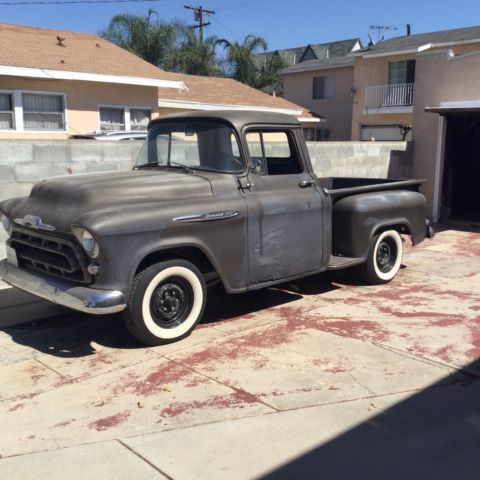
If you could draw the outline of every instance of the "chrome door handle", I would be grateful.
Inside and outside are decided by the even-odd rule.
[[[304,180],[300,182],[298,184],[300,188],[305,188],[313,186],[316,183],[312,180]]]

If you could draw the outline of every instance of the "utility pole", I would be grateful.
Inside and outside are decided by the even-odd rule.
[[[210,22],[204,22],[204,14],[213,15],[216,13],[210,10],[205,9],[201,6],[196,7],[184,5],[185,9],[193,10],[194,14],[194,20],[199,23],[192,25],[192,28],[198,28],[199,32],[200,44],[204,45],[203,44],[203,30],[206,26],[210,25]]]

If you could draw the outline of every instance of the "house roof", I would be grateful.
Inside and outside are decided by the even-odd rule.
[[[322,59],[342,57],[351,53],[355,47],[358,42],[361,46],[361,41],[359,38],[349,39],[322,44],[310,45],[315,54],[318,59]]]
[[[375,45],[357,52],[360,54],[366,56],[373,54],[389,53],[418,50],[419,47],[431,45],[431,46],[440,45],[451,43],[460,43],[478,40],[480,43],[480,26],[479,26],[433,32],[391,38],[380,42]]]
[[[278,72],[281,75],[303,72],[322,70],[333,68],[338,68],[353,67],[354,63],[354,58],[351,56],[343,56],[343,57],[304,61],[298,64],[288,68],[282,69]]]
[[[305,46],[266,52],[255,55],[257,62],[264,62],[270,59],[273,55],[278,54],[287,61],[288,66],[292,66],[304,61],[308,61],[311,59],[305,59],[307,53],[312,52],[314,58],[319,59],[334,58],[347,55],[352,52],[358,42],[361,46],[361,41],[358,37],[353,39],[349,39],[331,42],[315,44],[310,44]]]
[[[89,79],[95,81],[102,81],[100,75],[115,77],[141,78],[161,81],[168,80],[168,74],[153,65],[97,35],[7,24],[0,24],[0,75],[17,74],[21,76],[33,76],[47,78],[87,79],[90,77],[82,78],[81,74],[97,75]],[[59,44],[59,38],[63,40],[63,46]],[[154,87],[159,82],[150,82]]]
[[[313,121],[321,118],[302,107],[281,97],[274,97],[232,79],[226,78],[197,76],[182,74],[169,73],[171,79],[181,81],[186,85],[187,89],[183,91],[159,88],[159,104],[164,107],[206,110],[227,108],[240,109],[253,109],[293,114],[298,118],[304,118]]]

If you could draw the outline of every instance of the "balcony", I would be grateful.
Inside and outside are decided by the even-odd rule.
[[[365,100],[365,113],[370,114],[405,113],[409,113],[413,112],[413,102],[414,86],[413,82],[408,84],[387,85],[379,86],[374,86],[366,87]]]

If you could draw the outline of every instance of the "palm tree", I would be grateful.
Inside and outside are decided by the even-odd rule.
[[[253,87],[258,88],[259,80],[259,71],[254,61],[253,55],[260,49],[264,52],[268,47],[266,41],[261,37],[250,34],[246,36],[242,43],[236,42],[232,43],[225,39],[216,40],[217,45],[223,45],[227,52],[226,56],[227,74],[237,80]]]
[[[220,75],[222,72],[220,68],[216,53],[216,48],[218,41],[217,37],[213,36],[208,37],[202,42],[190,26],[182,31],[184,37],[179,48],[173,58],[173,69],[180,72],[193,75],[216,76]]]
[[[262,90],[267,93],[276,95],[283,96],[283,83],[280,76],[278,75],[278,71],[288,66],[288,62],[277,52],[272,55],[264,64],[259,67],[259,70],[257,84],[257,88]]]
[[[147,15],[119,14],[114,16],[111,20],[108,26],[101,34],[106,39],[136,54],[148,62],[165,69],[170,69],[174,55],[178,48],[179,38],[180,34],[187,27],[183,23],[177,20],[166,22],[160,19],[157,12],[153,9],[149,9]]]

